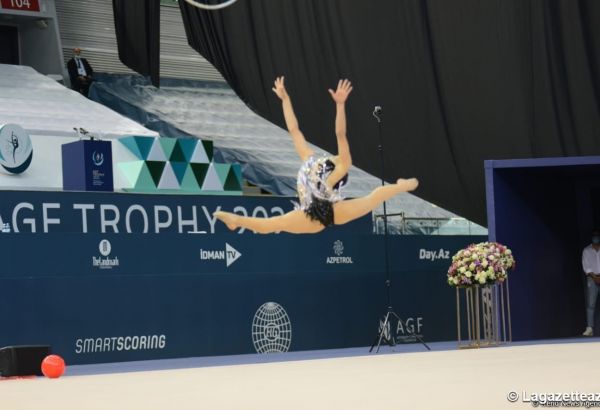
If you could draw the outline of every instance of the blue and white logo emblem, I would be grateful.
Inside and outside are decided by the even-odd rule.
[[[112,249],[110,241],[103,239],[99,244],[99,250],[101,255],[106,257],[106,256],[110,255]]]
[[[110,241],[106,239],[102,239],[99,244],[98,247],[101,257],[92,256],[92,266],[97,268],[104,269],[111,269],[114,267],[119,267],[120,263],[118,257],[114,256],[113,257],[109,257],[112,251],[112,247]]]
[[[337,240],[334,242],[333,249],[336,256],[341,256],[343,253],[344,249],[343,242],[339,240]]]
[[[290,348],[292,337],[292,328],[290,319],[287,313],[282,306],[275,302],[267,302],[260,306],[255,314],[252,325],[252,340],[257,353],[272,353],[287,352]]]
[[[99,167],[100,166],[104,163],[104,156],[102,152],[100,152],[94,151],[92,155],[92,160],[95,166]]]
[[[23,128],[15,124],[0,125],[0,165],[7,171],[13,174],[19,174],[25,171],[29,166],[32,160],[33,150],[31,140],[28,134]]]
[[[352,256],[344,256],[344,250],[345,250],[343,242],[340,240],[336,240],[333,244],[333,251],[336,256],[330,256],[326,258],[326,264],[353,264]]]

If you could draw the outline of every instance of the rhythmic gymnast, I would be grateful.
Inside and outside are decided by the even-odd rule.
[[[283,215],[269,218],[246,217],[232,213],[220,211],[214,212],[214,216],[226,224],[229,229],[245,228],[264,234],[277,232],[302,233],[318,233],[331,224],[341,225],[361,217],[372,211],[385,201],[402,192],[412,191],[418,187],[417,178],[405,179],[398,179],[396,183],[378,187],[366,196],[354,199],[344,200],[339,190],[347,183],[349,170],[352,164],[349,145],[346,134],[346,124],[345,103],[353,88],[349,80],[339,80],[336,91],[328,90],[336,105],[335,131],[337,139],[338,155],[330,157],[317,157],[309,147],[299,127],[291,102],[284,85],[284,77],[278,77],[275,81],[273,91],[281,99],[284,117],[296,149],[303,163],[298,173],[297,190],[300,203],[296,209]]]

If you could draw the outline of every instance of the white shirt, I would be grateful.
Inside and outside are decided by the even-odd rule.
[[[78,57],[74,57],[75,62],[76,62],[78,73],[81,76],[86,76],[87,74],[84,66],[80,58]]]
[[[582,266],[585,273],[588,274],[592,272],[596,274],[600,274],[600,251],[596,251],[590,243],[583,251],[582,254]]]

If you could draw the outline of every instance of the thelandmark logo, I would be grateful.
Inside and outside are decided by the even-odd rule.
[[[101,241],[99,245],[99,250],[102,256],[106,256],[110,255],[112,248],[111,243],[107,240],[105,239]]]
[[[111,269],[119,266],[119,260],[116,256],[112,258],[108,257],[111,253],[112,249],[111,243],[106,238],[100,241],[98,248],[101,255],[100,257],[92,257],[92,265],[97,268],[104,269]]]
[[[226,266],[228,267],[240,258],[242,254],[226,242],[225,246],[225,250],[210,250],[200,249],[200,260],[226,260]]]

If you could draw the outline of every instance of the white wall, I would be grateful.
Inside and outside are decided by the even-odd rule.
[[[63,66],[61,58],[59,54],[60,48],[57,39],[56,25],[50,22],[46,28],[40,28],[36,20],[28,19],[20,23],[18,27],[20,39],[20,50],[21,64],[33,67],[37,71],[43,74],[63,74]]]

